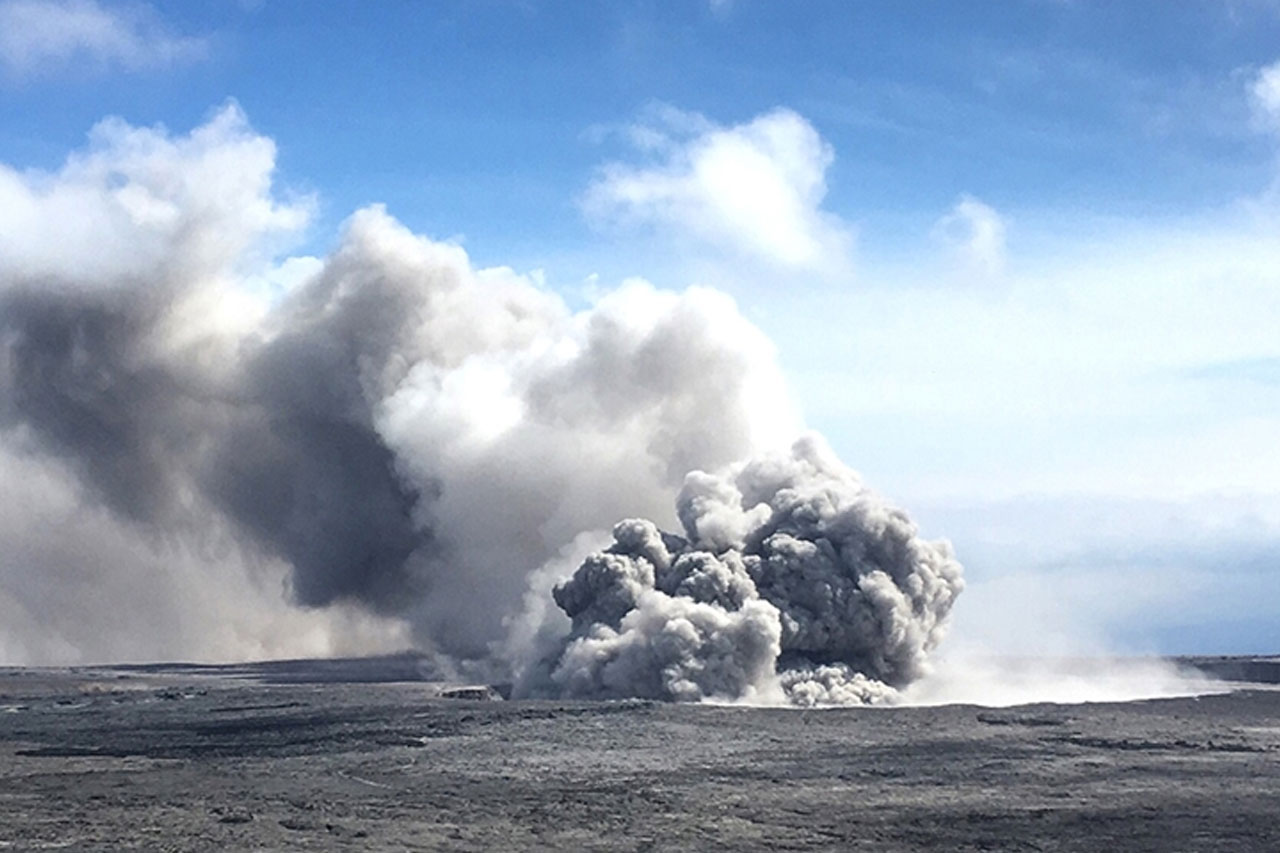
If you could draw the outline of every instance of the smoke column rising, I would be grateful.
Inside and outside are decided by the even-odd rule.
[[[797,440],[789,455],[773,454],[736,466],[720,476],[695,471],[687,477],[677,505],[685,536],[662,534],[652,522],[631,519],[615,526],[613,546],[586,559],[571,578],[554,589],[555,601],[573,621],[567,641],[540,662],[521,686],[528,692],[600,697],[639,696],[663,699],[787,699],[799,705],[866,703],[893,700],[897,691],[926,673],[926,655],[938,643],[953,601],[962,588],[961,571],[947,544],[922,541],[910,519],[865,488],[814,435]]]
[[[948,549],[919,541],[906,518],[874,498],[812,437],[777,455],[801,430],[768,342],[721,292],[695,288],[675,294],[632,280],[577,312],[533,278],[503,268],[475,270],[462,248],[413,235],[378,206],[354,213],[327,257],[270,263],[307,222],[309,203],[273,195],[274,147],[231,105],[185,137],[106,120],[56,174],[0,172],[0,461],[25,475],[3,485],[0,652],[19,662],[371,650],[406,642],[501,676],[516,668],[530,692],[674,698],[783,696],[799,702],[866,701],[918,677],[961,583]],[[642,518],[616,527],[614,545],[571,572],[579,557],[621,518]],[[209,621],[235,624],[234,636],[213,642]],[[121,543],[95,553],[83,535]],[[689,635],[679,648],[669,642],[676,624]],[[298,636],[271,637],[281,624]],[[657,533],[682,525],[682,538]]]

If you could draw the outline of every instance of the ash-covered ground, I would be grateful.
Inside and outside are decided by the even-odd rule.
[[[799,710],[637,702],[517,701],[446,698],[409,657],[362,661],[263,664],[232,667],[152,667],[0,670],[0,847],[18,850],[593,850],[1280,850],[1280,692],[1260,685],[1219,695],[1095,705],[1036,705],[997,709],[966,706]],[[1273,677],[1277,662],[1203,659],[1193,663],[1227,676]]]

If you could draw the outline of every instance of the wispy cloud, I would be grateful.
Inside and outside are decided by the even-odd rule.
[[[6,0],[0,3],[0,67],[8,76],[23,79],[37,76],[81,62],[133,71],[166,66],[199,58],[206,52],[205,39],[177,35],[171,32],[153,8],[145,6],[109,7],[92,0]]]
[[[781,108],[732,127],[717,126],[702,117],[668,109],[661,112],[655,121],[632,127],[630,137],[635,146],[653,159],[644,164],[612,163],[605,166],[585,197],[586,212],[600,220],[659,228],[669,233],[711,244],[720,250],[791,269],[824,272],[848,269],[854,236],[852,226],[821,207],[826,191],[825,174],[834,157],[831,147],[801,115]]]
[[[1259,70],[1249,87],[1249,91],[1256,118],[1264,125],[1270,128],[1280,128],[1280,62],[1276,62]]]
[[[1061,494],[1094,491],[1137,497],[1244,493],[1275,496],[1280,470],[1274,436],[1280,432],[1280,347],[1277,343],[1280,199],[1267,183],[1230,205],[1212,206],[1180,217],[1135,218],[1069,209],[1050,211],[1018,207],[1016,249],[1004,249],[1003,215],[973,198],[963,198],[938,224],[945,243],[978,264],[1007,263],[998,288],[951,287],[955,266],[939,267],[922,254],[901,268],[882,266],[869,252],[859,271],[867,286],[818,295],[792,294],[767,308],[765,326],[777,340],[791,341],[790,374],[812,424],[834,435],[857,437],[837,449],[860,461],[871,482],[912,503],[937,495]],[[1280,109],[1280,64],[1237,80],[1237,99]],[[840,335],[813,335],[814,316],[841,329]]]
[[[1006,251],[1005,247],[1006,225],[1004,220],[995,209],[973,197],[965,195],[959,200],[949,213],[938,221],[934,229],[935,237],[951,248],[972,271],[990,276],[998,275],[1004,268]]]
[[[1254,383],[1259,385],[1280,386],[1280,357],[1271,356],[1241,359],[1214,363],[1195,368],[1184,373],[1188,378],[1214,381]]]

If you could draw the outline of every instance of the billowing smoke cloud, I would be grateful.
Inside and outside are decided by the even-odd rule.
[[[761,699],[782,695],[800,705],[882,702],[925,673],[926,655],[938,642],[955,597],[962,590],[961,571],[947,543],[923,541],[907,517],[870,491],[813,435],[796,442],[789,456],[772,455],[737,466],[720,476],[697,472],[688,475],[677,505],[685,536],[665,535],[650,521],[629,520],[615,526],[612,546],[587,558],[571,578],[553,589],[555,600],[572,621],[568,638],[526,672],[521,688],[528,692],[597,697],[639,696],[663,699]]]
[[[413,235],[377,206],[353,214],[329,256],[270,262],[308,219],[309,202],[272,194],[273,148],[232,105],[186,137],[109,121],[54,175],[0,170],[0,465],[24,474],[4,481],[0,541],[0,654],[23,663],[138,657],[213,657],[390,649],[407,642],[503,677],[533,649],[560,654],[524,672],[524,684],[572,695],[782,696],[808,702],[865,699],[918,676],[959,586],[957,567],[943,548],[918,542],[907,519],[874,499],[812,439],[784,458],[760,454],[790,442],[800,428],[767,341],[722,293],[695,288],[675,294],[632,280],[576,312],[535,276],[473,267],[462,248]],[[615,529],[615,545],[556,587],[619,518],[640,517]],[[683,487],[676,517],[669,499]],[[685,537],[662,536],[679,523]]]
[[[793,431],[797,425],[767,342],[720,293],[697,289],[671,294],[634,280],[577,313],[532,278],[504,269],[475,270],[461,248],[414,236],[377,207],[356,213],[328,258],[269,266],[277,245],[306,221],[306,201],[281,202],[270,193],[274,150],[232,106],[185,138],[109,120],[94,131],[90,147],[52,175],[0,171],[0,419],[6,450],[74,482],[87,511],[102,511],[145,544],[218,554],[218,572],[231,563],[286,567],[289,601],[311,607],[353,604],[411,625],[419,642],[462,657],[485,657],[525,592],[525,578],[584,531],[606,530],[619,516],[666,513],[670,495],[690,468],[722,466]],[[112,584],[130,570],[104,559],[92,586],[49,587],[36,599],[29,561],[7,560],[1,586],[9,610],[25,614],[6,623],[74,633],[72,598],[111,597]],[[6,481],[7,554],[30,553],[62,534],[26,511],[22,483]],[[203,653],[198,636],[157,638],[154,655],[174,654],[170,640],[193,657]],[[112,654],[111,636],[66,656]],[[216,601],[221,596],[216,574],[191,597]],[[155,621],[149,607],[139,607],[138,622]]]

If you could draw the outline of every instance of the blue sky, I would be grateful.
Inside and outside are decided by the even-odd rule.
[[[1257,0],[1166,3],[1065,0],[954,4],[911,2],[466,3],[214,2],[159,4],[0,2],[0,161],[17,170],[56,170],[105,116],[185,134],[234,100],[257,132],[275,141],[277,194],[312,195],[317,213],[285,253],[323,254],[353,210],[377,202],[414,231],[461,241],[476,263],[538,271],[572,302],[633,275],[673,289],[701,282],[726,290],[771,338],[806,418],[874,485],[909,507],[930,533],[952,537],[971,578],[959,626],[1002,649],[1071,647],[1086,640],[1134,651],[1273,652],[1280,649],[1280,259],[1280,199],[1275,195],[1280,117],[1280,4]]]
[[[902,251],[900,231],[930,222],[961,193],[975,193],[1004,210],[1083,209],[1096,214],[1167,216],[1225,202],[1256,187],[1270,175],[1271,141],[1253,131],[1242,75],[1271,61],[1280,25],[1267,3],[1186,3],[1154,12],[1148,4],[1047,2],[987,4],[807,3],[796,10],[768,3],[683,4],[385,3],[374,16],[361,3],[189,3],[144,13],[138,5],[122,7],[146,38],[191,39],[188,55],[141,68],[87,50],[25,70],[9,67],[0,117],[0,151],[10,163],[55,166],[103,114],[186,129],[231,96],[242,105],[256,128],[279,143],[281,178],[291,186],[320,189],[331,220],[369,201],[382,201],[409,224],[434,234],[463,233],[476,251],[511,261],[513,249],[534,257],[545,244],[584,246],[594,242],[573,202],[594,166],[617,150],[600,131],[628,124],[655,101],[733,125],[780,105],[804,115],[836,149],[826,205],[875,235],[866,252]]]

